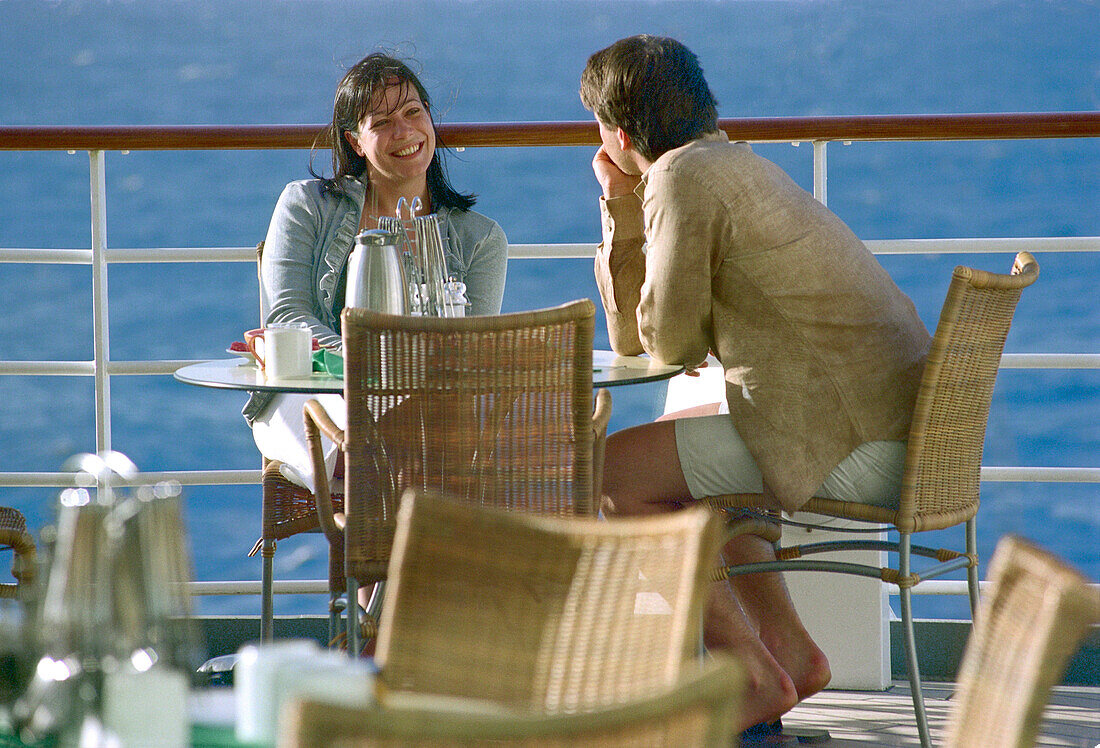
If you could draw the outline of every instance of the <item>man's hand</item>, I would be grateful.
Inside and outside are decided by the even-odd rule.
[[[603,192],[604,197],[608,199],[632,194],[640,180],[640,176],[625,173],[611,158],[602,145],[595,154],[592,163],[593,170]]]

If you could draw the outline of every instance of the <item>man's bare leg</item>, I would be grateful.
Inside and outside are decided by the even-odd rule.
[[[629,516],[654,514],[676,510],[691,498],[679,464],[675,441],[675,427],[671,421],[661,421],[616,432],[608,437],[603,487],[614,508],[614,514]],[[744,668],[748,682],[739,717],[739,731],[760,722],[774,721],[798,702],[798,692],[792,680],[761,639],[756,628],[737,599],[732,585],[722,581],[713,586],[704,621],[704,643],[709,647],[726,650],[739,660]]]
[[[793,681],[800,701],[822,690],[829,682],[831,674],[827,658],[809,635],[795,609],[781,574],[773,572],[734,576],[731,580],[735,595],[760,634],[760,639]],[[777,558],[771,543],[756,535],[742,535],[726,543],[723,555],[729,565],[773,561]]]

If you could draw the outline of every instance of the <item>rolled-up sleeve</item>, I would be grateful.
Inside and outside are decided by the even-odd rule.
[[[640,288],[645,278],[646,268],[641,200],[635,194],[611,199],[600,198],[602,241],[597,250],[595,262],[595,275],[606,315],[610,346],[620,355],[635,355],[644,352],[639,338],[637,312]]]

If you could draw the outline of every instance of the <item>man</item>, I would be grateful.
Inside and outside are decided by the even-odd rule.
[[[813,495],[887,505],[897,501],[910,416],[930,338],[913,306],[858,238],[835,216],[773,164],[718,131],[716,103],[695,55],[673,39],[636,35],[592,55],[581,77],[581,102],[596,115],[603,144],[592,161],[603,194],[600,200],[603,236],[594,266],[613,348],[622,355],[645,352],[663,361],[697,365],[712,351],[724,369],[727,401],[612,434],[607,445],[604,490],[618,515],[666,512],[708,495],[763,491],[776,508],[794,512]],[[729,650],[745,664],[751,682],[742,711],[743,727],[772,721],[829,683],[829,662],[802,625],[779,574],[749,574],[714,586],[703,633],[707,646]],[[771,545],[757,536],[733,539],[723,551],[728,563],[775,560]]]

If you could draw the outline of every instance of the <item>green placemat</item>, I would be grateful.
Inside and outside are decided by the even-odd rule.
[[[267,744],[238,741],[235,737],[233,726],[217,726],[193,724],[191,730],[191,748],[271,748]]]
[[[343,378],[343,359],[341,355],[333,351],[326,349],[319,349],[313,353],[313,371],[316,372],[326,373],[334,377],[339,378]]]

